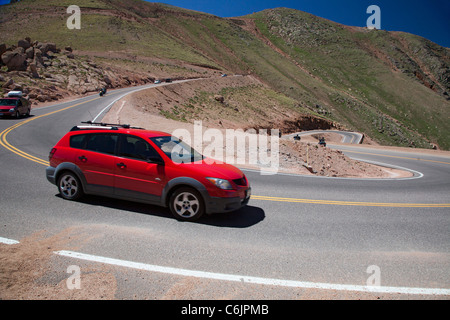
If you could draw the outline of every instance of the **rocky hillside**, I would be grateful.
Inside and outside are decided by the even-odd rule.
[[[66,47],[62,50],[53,43],[46,43],[34,41],[27,37],[18,41],[16,45],[7,48],[5,44],[0,45],[0,65],[4,65],[0,74],[0,80],[4,94],[13,89],[23,91],[25,96],[33,103],[58,100],[64,97],[76,94],[84,94],[98,91],[104,87],[114,88],[132,85],[143,84],[152,80],[147,77],[134,74],[125,74],[109,68],[103,68],[89,60],[75,56],[71,47]]]
[[[70,46],[76,59],[67,58],[64,49],[52,55],[63,57],[63,63],[78,61],[77,67],[64,71],[66,88],[80,88],[81,93],[91,86],[90,79],[96,79],[101,85],[106,76],[137,76],[141,79],[165,77],[204,77],[217,76],[222,73],[235,74],[250,74],[269,87],[278,95],[289,100],[299,116],[306,113],[360,132],[383,144],[429,148],[435,145],[443,149],[450,149],[450,132],[449,121],[450,113],[449,89],[450,51],[416,35],[345,26],[300,11],[283,8],[267,10],[243,17],[225,19],[207,14],[139,0],[78,0],[77,4],[81,9],[81,30],[70,30],[66,27],[67,7],[73,3],[66,0],[23,0],[15,4],[3,6],[0,15],[1,30],[0,41],[10,47],[27,36],[48,43],[55,43],[62,48]],[[59,72],[48,68],[37,71],[42,79]],[[7,68],[3,65],[1,76],[5,79],[0,85],[8,81]],[[93,65],[103,73],[97,77]],[[55,86],[54,82],[46,81],[46,86]],[[304,128],[293,125],[292,131]],[[48,61],[56,62],[60,57]]]
[[[170,75],[166,73],[152,74],[142,71],[130,70],[124,67],[116,66],[112,63],[96,62],[89,56],[76,54],[69,45],[61,49],[55,43],[47,42],[33,41],[28,37],[17,41],[17,44],[8,47],[4,44],[0,44],[0,90],[5,94],[12,90],[20,90],[33,104],[54,101],[70,96],[96,92],[105,87],[110,89],[131,86],[142,85],[154,81],[158,75]],[[196,72],[189,74],[175,72],[170,74],[175,79],[181,79],[191,76],[198,76]]]

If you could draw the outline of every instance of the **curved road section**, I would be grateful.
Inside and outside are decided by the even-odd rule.
[[[343,137],[342,138],[341,143],[350,144],[360,144],[362,141],[364,136],[360,133],[356,132],[343,131],[335,130],[309,130],[311,131],[306,131],[298,132],[282,136],[284,137],[282,138],[288,139],[292,139],[297,135],[301,137],[315,134],[334,133],[339,135]]]
[[[56,247],[52,267],[57,279],[68,278],[67,269],[71,264],[79,266],[82,274],[108,265],[115,279],[115,298],[232,299],[303,299],[366,298],[370,299],[427,298],[449,299],[450,293],[450,157],[446,155],[422,154],[347,146],[342,149],[348,156],[404,167],[421,173],[421,178],[380,180],[324,178],[284,174],[265,176],[253,171],[246,171],[254,194],[248,206],[234,213],[208,216],[196,223],[177,222],[165,208],[97,197],[88,197],[76,202],[66,201],[59,197],[56,188],[46,181],[45,170],[49,150],[71,127],[83,121],[101,118],[111,104],[125,94],[140,88],[131,88],[109,92],[105,97],[91,96],[70,102],[33,110],[30,118],[0,120],[0,156],[3,166],[0,172],[1,225],[0,242],[15,243],[36,234],[69,236],[72,242]]]

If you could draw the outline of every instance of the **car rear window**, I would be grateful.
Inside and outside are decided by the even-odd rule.
[[[13,99],[0,99],[0,105],[3,106],[15,106],[17,101],[19,100]]]
[[[85,149],[85,143],[87,136],[86,134],[83,134],[79,135],[75,135],[70,137],[70,147],[73,148],[81,149]]]
[[[91,134],[85,134],[75,135],[70,138],[70,147],[80,149],[88,150],[102,153],[113,154],[115,153],[115,148],[118,138],[117,134],[98,134],[95,133]]]

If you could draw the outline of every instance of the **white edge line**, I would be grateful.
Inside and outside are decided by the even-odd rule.
[[[106,264],[123,267],[137,269],[145,271],[156,272],[180,276],[186,276],[207,279],[227,281],[254,284],[313,289],[320,289],[346,291],[353,291],[375,293],[395,293],[419,295],[450,295],[450,289],[428,288],[389,287],[377,286],[369,286],[355,285],[320,283],[278,279],[247,276],[228,274],[208,272],[169,267],[160,266],[123,260],[85,254],[71,251],[62,250],[54,253],[62,256],[84,260]]]
[[[92,121],[93,122],[95,122],[100,115],[101,115],[114,104],[119,100],[128,95],[129,94],[139,91],[151,88],[153,88],[153,86],[152,85],[148,85],[143,88],[136,89],[126,93],[120,96],[114,100],[99,112],[96,116]]]
[[[192,270],[154,265],[123,260],[99,256],[80,253],[72,251],[61,250],[53,252],[56,255],[88,261],[141,270],[181,276],[186,276],[198,278],[254,284],[312,289],[336,290],[341,291],[353,291],[373,293],[405,294],[420,295],[450,295],[450,289],[432,288],[387,287],[381,286],[367,286],[342,284],[320,283],[257,277],[218,273]],[[0,237],[0,243],[9,244],[18,244],[20,241]]]
[[[93,122],[95,122],[100,115],[101,115],[119,100],[128,95],[136,92],[148,89],[157,88],[163,86],[179,83],[191,81],[200,80],[201,78],[199,79],[188,79],[184,80],[174,81],[171,83],[165,83],[158,86],[159,85],[151,84],[145,85],[142,87],[125,93],[114,100],[108,105],[100,111],[92,121]]]
[[[20,242],[12,239],[11,239],[0,237],[0,243],[12,245],[14,244],[18,244]]]
[[[380,166],[393,169],[398,169],[408,171],[412,173],[413,173],[413,177],[399,178],[386,178],[384,179],[397,180],[404,180],[417,179],[421,178],[425,175],[424,174],[418,171],[411,169],[395,165],[369,160],[356,158],[350,157],[351,159],[359,161],[377,165]]]
[[[370,181],[393,181],[397,180],[397,181],[417,179],[423,178],[424,174],[418,171],[407,168],[385,163],[349,157],[354,160],[373,164],[393,169],[399,169],[407,171],[413,173],[413,177],[395,178],[367,178],[345,177],[332,177],[312,175],[284,172],[278,172],[274,173],[270,172],[268,174],[276,175],[293,176],[309,178],[331,179],[342,180],[347,180]],[[264,172],[263,169],[255,169],[240,167],[239,169],[243,171],[254,172]]]

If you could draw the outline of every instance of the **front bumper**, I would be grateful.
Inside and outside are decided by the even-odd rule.
[[[15,110],[14,112],[6,111],[0,111],[0,117],[10,117],[15,115]]]
[[[237,197],[207,197],[203,200],[205,200],[206,212],[207,214],[222,213],[236,211],[249,203],[251,192],[251,188],[248,188],[245,193],[245,198]]]

